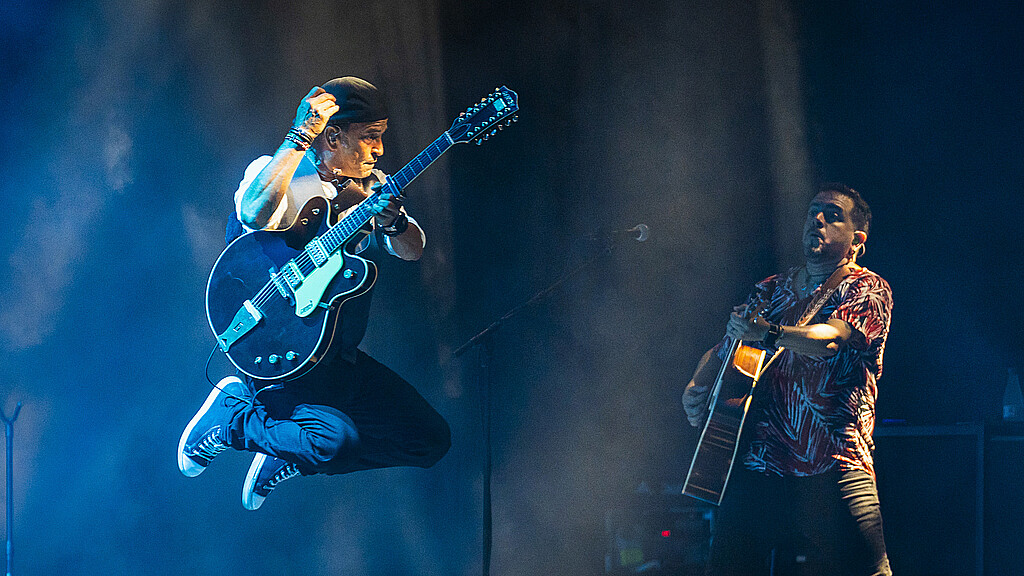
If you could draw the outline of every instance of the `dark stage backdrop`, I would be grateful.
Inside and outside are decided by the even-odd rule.
[[[10,216],[0,246],[6,281],[0,284],[0,401],[9,413],[17,400],[26,403],[16,429],[15,532],[16,574],[479,574],[482,465],[481,398],[474,355],[451,359],[453,348],[590,256],[596,262],[503,326],[494,339],[491,391],[494,430],[494,574],[598,574],[604,571],[604,512],[627,502],[642,482],[656,490],[681,484],[697,435],[684,421],[678,398],[699,356],[721,336],[728,311],[756,280],[798,261],[799,226],[815,179],[842,179],[863,191],[877,212],[866,263],[892,282],[897,305],[879,406],[880,416],[927,424],[978,421],[997,414],[1006,366],[1019,363],[1020,230],[1013,218],[1020,169],[1021,75],[1015,33],[1020,11],[868,4],[846,9],[780,1],[627,3],[607,1],[302,3],[77,1],[7,2],[0,6],[0,192]],[[289,480],[255,514],[241,509],[239,492],[249,457],[226,452],[198,479],[181,477],[173,460],[178,434],[209,390],[202,371],[212,344],[202,301],[207,274],[223,244],[223,222],[245,165],[278,146],[301,97],[315,84],[345,73],[365,77],[388,91],[392,114],[382,169],[394,172],[445,128],[459,111],[502,83],[519,92],[522,120],[481,147],[458,146],[408,189],[408,207],[429,232],[426,256],[418,264],[384,260],[365,349],[409,379],[453,423],[453,451],[432,470],[396,469]],[[586,234],[648,223],[652,238],[603,253]],[[215,356],[210,372],[220,377],[229,365]]]

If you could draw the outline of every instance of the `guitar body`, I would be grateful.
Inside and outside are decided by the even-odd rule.
[[[710,405],[709,413],[683,489],[683,493],[716,505],[720,505],[739,447],[739,440],[755,386],[764,366],[766,351],[739,343],[734,343],[729,359],[720,370],[718,377],[709,397]]]
[[[262,317],[224,351],[232,363],[242,372],[254,378],[265,380],[292,380],[306,373],[322,359],[332,342],[343,302],[369,292],[376,280],[376,267],[372,262],[350,253],[347,248],[336,251],[325,265],[315,268],[288,299],[271,281],[271,270],[283,270],[293,261],[300,258],[307,243],[327,229],[330,222],[336,215],[330,213],[327,199],[315,197],[306,203],[289,229],[278,231],[255,231],[242,235],[229,245],[219,257],[209,277],[206,298],[209,324],[216,336],[228,332],[248,300],[257,308]],[[356,233],[345,245],[354,246],[366,235],[365,228]]]

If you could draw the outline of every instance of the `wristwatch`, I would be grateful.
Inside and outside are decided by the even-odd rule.
[[[408,218],[403,214],[399,214],[393,221],[392,223],[386,226],[382,226],[383,233],[388,236],[397,236],[403,234],[408,229],[409,223]]]
[[[779,338],[783,333],[782,326],[778,324],[769,323],[768,331],[762,340],[762,343],[769,348],[774,348]]]

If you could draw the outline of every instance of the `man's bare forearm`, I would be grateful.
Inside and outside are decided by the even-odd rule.
[[[776,341],[777,346],[786,348],[795,353],[815,357],[831,357],[837,353],[841,345],[852,337],[853,331],[845,321],[831,319],[824,323],[805,326],[782,326],[782,333]]]
[[[409,261],[414,261],[420,259],[424,248],[423,235],[419,227],[414,222],[410,221],[407,229],[400,235],[388,237],[388,241],[392,250],[399,258]]]
[[[714,349],[710,349],[701,358],[691,378],[691,382],[698,387],[704,387],[709,386],[714,383],[714,380],[717,375],[717,371],[720,366],[720,362],[711,362],[712,358],[718,359],[714,354]]]
[[[257,176],[243,194],[240,209],[240,221],[251,229],[262,229],[268,224],[290,184],[296,170],[304,155],[304,151],[298,149],[286,141],[277,151],[270,161]]]

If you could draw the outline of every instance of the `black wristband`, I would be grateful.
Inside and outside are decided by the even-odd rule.
[[[408,229],[409,223],[408,219],[405,215],[400,213],[391,224],[382,227],[383,233],[388,236],[397,236],[403,234]]]
[[[285,137],[285,139],[295,144],[298,149],[303,150],[308,150],[311,146],[315,137],[297,128],[293,127],[288,132]]]
[[[769,325],[768,331],[762,340],[762,343],[767,347],[772,348],[776,347],[776,343],[783,333],[782,325],[771,323]]]

